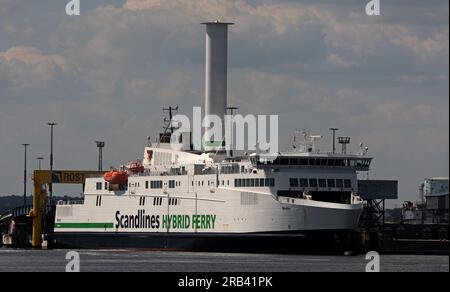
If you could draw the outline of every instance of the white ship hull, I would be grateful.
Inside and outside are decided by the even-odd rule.
[[[303,239],[318,239],[327,236],[333,237],[355,229],[362,210],[362,203],[352,204],[340,204],[314,201],[296,198],[276,197],[269,194],[222,189],[218,188],[212,193],[205,195],[197,194],[153,196],[149,195],[101,196],[101,207],[99,196],[87,194],[83,205],[58,205],[56,215],[55,230],[51,237],[54,245],[82,248],[132,248],[202,250],[242,249],[246,246],[255,251],[262,247],[269,248],[269,244],[277,246],[298,244],[300,249]]]

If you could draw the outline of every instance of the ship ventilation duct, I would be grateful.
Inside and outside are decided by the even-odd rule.
[[[204,147],[206,151],[214,151],[224,149],[224,116],[226,115],[227,99],[227,80],[228,46],[228,26],[234,23],[217,22],[207,22],[202,24],[206,25],[206,55],[205,78],[205,113],[206,121],[205,133],[211,132],[210,124],[213,120],[208,116],[213,115],[218,116],[222,121],[222,133],[223,137],[214,137],[208,141],[204,141]],[[210,135],[206,135],[208,138]]]

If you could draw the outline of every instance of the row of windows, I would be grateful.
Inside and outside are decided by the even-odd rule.
[[[101,206],[102,200],[102,196],[97,196],[96,199],[96,206]]]
[[[247,178],[249,179],[235,179],[235,187],[274,187],[275,185],[275,179],[273,178],[257,178],[253,179]]]
[[[163,183],[160,179],[159,181],[150,181],[150,188],[153,189],[162,189],[163,185]],[[146,181],[146,189],[148,189],[148,181]]]
[[[150,187],[152,189],[162,189],[163,187],[163,181],[159,180],[160,181],[150,181]],[[171,188],[176,188],[174,187],[179,186],[182,184],[179,182],[174,181],[176,180],[169,180],[168,183],[168,187]],[[146,189],[148,189],[149,183],[147,180],[146,183]]]
[[[153,205],[160,205],[158,206],[162,205],[163,199],[162,197],[154,197],[153,201]],[[179,203],[179,199],[177,198],[169,198],[169,205],[178,205]]]
[[[290,178],[290,187],[294,187],[308,188],[306,187],[315,188],[352,188],[352,181],[349,179],[332,179],[302,178],[298,179],[296,178]]]
[[[151,190],[152,189],[162,189],[163,187],[163,181],[161,180],[157,181],[150,181],[150,183],[149,185],[149,181],[145,181],[145,188],[148,189],[150,185]],[[181,183],[174,180],[169,180],[168,183],[169,188],[174,188],[181,185]],[[97,182],[96,185],[96,190],[102,190],[102,182]],[[138,182],[134,182],[136,183],[129,183],[129,187],[133,187],[132,186],[136,187],[140,187],[140,183]],[[104,184],[104,189],[107,190],[108,190],[108,184],[106,181]]]
[[[239,173],[239,165],[237,164],[234,164],[230,165],[225,165],[221,166],[220,171],[220,173],[225,174],[234,174]]]
[[[177,198],[169,198],[169,206],[172,205],[178,205],[179,201],[179,199]]]
[[[96,190],[102,190],[102,182],[97,182],[96,185]],[[105,182],[105,191],[107,188],[107,182]]]
[[[279,165],[292,165],[315,166],[329,166],[350,167],[369,167],[371,160],[369,159],[340,159],[318,158],[277,158],[271,163],[268,164]]]
[[[154,197],[153,201],[153,205],[162,205],[162,202],[163,198],[161,197]]]
[[[154,197],[153,200],[153,205],[160,206],[162,205],[163,199],[162,197]],[[178,198],[169,198],[168,204],[171,205],[178,205],[180,201]],[[143,197],[143,206],[145,203],[145,197]]]
[[[118,185],[118,187],[116,187],[113,185],[110,186],[108,183],[109,182],[104,182],[104,190],[106,190],[110,191],[109,187],[113,187],[111,188],[115,190],[120,190],[122,191],[127,190],[127,185]],[[102,190],[102,182],[97,182],[96,185],[96,190]]]

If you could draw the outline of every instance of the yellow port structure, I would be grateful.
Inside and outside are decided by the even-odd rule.
[[[44,186],[50,184],[80,184],[84,185],[87,177],[95,177],[103,174],[105,171],[77,170],[35,170],[33,174],[34,187],[33,190],[33,209],[29,212],[28,216],[32,218],[33,222],[32,235],[32,247],[41,247],[42,243],[42,237],[47,205],[47,194]]]

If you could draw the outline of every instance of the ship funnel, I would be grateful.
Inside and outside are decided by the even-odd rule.
[[[211,115],[219,116],[222,121],[222,137],[214,137],[208,141],[204,141],[204,147],[206,151],[210,151],[223,150],[225,145],[224,139],[225,135],[224,130],[224,116],[226,115],[227,99],[227,83],[228,49],[228,26],[234,24],[216,21],[214,22],[206,22],[201,24],[206,25],[206,55],[205,78],[205,123],[206,121],[205,133],[209,133],[211,126],[212,119],[207,117]],[[207,134],[206,137],[212,136]]]

